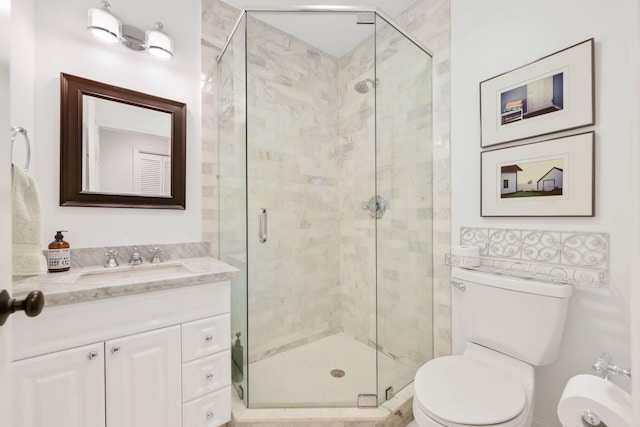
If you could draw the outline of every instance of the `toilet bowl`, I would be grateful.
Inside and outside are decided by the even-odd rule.
[[[459,427],[482,426],[509,427],[530,427],[533,417],[534,367],[551,363],[556,359],[564,327],[567,305],[572,289],[569,285],[558,285],[498,276],[481,272],[452,268],[453,301],[456,306],[461,326],[467,345],[463,354],[436,358],[426,363],[417,371],[414,381],[413,413],[419,427]]]
[[[478,425],[487,426],[514,427],[529,426],[532,416],[534,379],[532,366],[518,360],[474,344],[469,344],[463,355],[437,358],[426,363],[418,370],[414,382],[415,390],[413,404],[413,411],[417,424],[422,427],[466,427]]]

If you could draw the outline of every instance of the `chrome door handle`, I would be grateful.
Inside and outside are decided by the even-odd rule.
[[[260,244],[261,243],[266,243],[267,241],[267,211],[265,208],[261,208],[258,215],[259,225],[258,236]]]

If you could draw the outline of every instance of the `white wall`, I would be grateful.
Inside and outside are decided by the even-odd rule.
[[[535,426],[560,426],[556,414],[556,406],[565,383],[572,375],[591,372],[590,366],[599,354],[606,351],[612,354],[614,362],[624,367],[630,367],[630,308],[629,301],[631,286],[637,286],[637,278],[631,275],[632,264],[631,251],[635,240],[639,239],[637,226],[630,233],[639,187],[635,171],[639,166],[631,155],[638,138],[632,134],[632,111],[637,111],[632,82],[637,78],[630,66],[634,33],[632,29],[632,15],[637,12],[631,0],[608,2],[575,0],[557,1],[515,2],[507,0],[451,0],[452,153],[452,239],[456,243],[461,226],[535,229],[600,231],[610,233],[610,285],[602,289],[576,288],[570,303],[563,345],[557,363],[538,369],[536,380]],[[481,218],[479,213],[480,195],[478,180],[480,171],[479,82],[584,40],[595,37],[596,125],[579,131],[594,129],[596,133],[596,215],[592,218]],[[461,336],[454,330],[454,352],[461,349]],[[629,390],[631,382],[619,377],[616,382]]]
[[[134,52],[122,46],[110,46],[94,40],[86,31],[87,9],[99,6],[99,1],[87,0],[23,0],[16,2],[18,18],[23,17],[21,28],[25,40],[18,48],[26,54],[12,63],[12,72],[19,77],[12,84],[12,120],[18,125],[28,127],[33,147],[32,170],[39,186],[43,224],[43,244],[51,241],[57,229],[69,230],[67,237],[73,248],[135,244],[201,241],[201,209],[200,50],[200,0],[176,2],[145,0],[111,0],[112,11],[124,22],[145,30],[153,27],[156,21],[163,22],[165,30],[174,40],[175,58],[170,62],[158,61],[143,53]],[[78,76],[187,103],[187,187],[185,211],[137,209],[59,207],[59,75],[61,71]]]

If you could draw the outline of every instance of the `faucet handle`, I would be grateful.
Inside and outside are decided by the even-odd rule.
[[[108,268],[120,266],[116,259],[116,257],[118,253],[117,251],[112,249],[106,252],[105,255],[107,257],[107,261],[103,266]]]
[[[143,260],[138,251],[138,247],[134,247],[134,251],[131,256],[129,262],[130,265],[141,265],[143,262]]]
[[[161,248],[156,247],[152,249],[151,248],[150,252],[152,255],[151,263],[162,263],[163,261],[161,257],[160,258],[160,253],[163,252]]]

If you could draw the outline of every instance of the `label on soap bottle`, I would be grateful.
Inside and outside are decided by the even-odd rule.
[[[63,249],[52,249],[48,250],[48,267],[49,271],[62,270],[68,270],[70,267],[70,253],[71,253],[69,248],[65,248]]]

